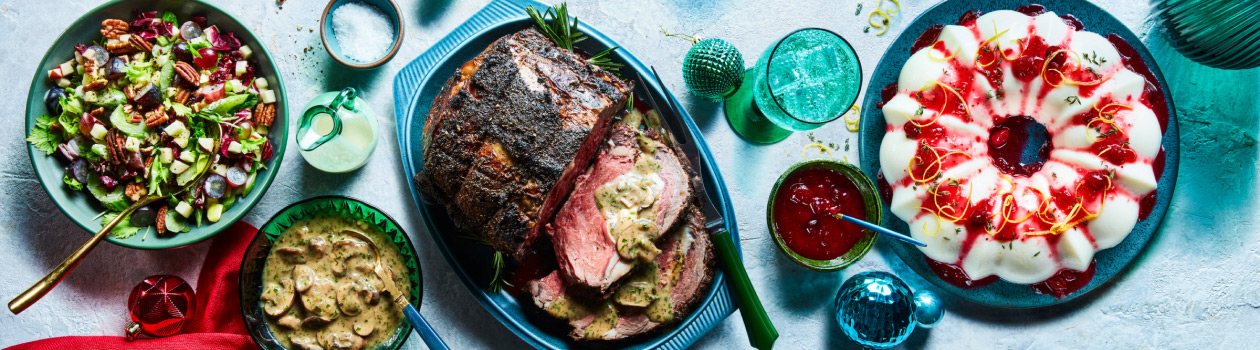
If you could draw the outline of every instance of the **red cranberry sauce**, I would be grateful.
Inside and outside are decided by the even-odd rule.
[[[835,214],[842,214],[857,218],[867,219],[864,198],[853,182],[842,174],[828,169],[805,169],[788,176],[774,198],[774,223],[775,229],[789,249],[803,257],[816,260],[830,260],[842,256],[867,234],[861,227],[836,217]]]
[[[997,117],[994,126],[989,131],[989,154],[993,161],[994,166],[1004,173],[1015,176],[1028,177],[1040,170],[1044,165],[1053,147],[1049,134],[1033,118],[1025,116]],[[1026,147],[1036,150],[1036,157],[1030,161],[1023,160]],[[1035,135],[1039,144],[1029,144],[1030,138]]]
[[[1058,299],[1061,299],[1085,287],[1091,281],[1095,274],[1095,265],[1092,261],[1090,265],[1085,271],[1078,271],[1064,268],[1050,278],[1044,281],[1030,285],[1033,290],[1040,294],[1049,295]]]

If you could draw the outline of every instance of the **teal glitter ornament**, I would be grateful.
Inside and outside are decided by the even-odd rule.
[[[687,87],[692,94],[711,101],[720,101],[732,95],[739,87],[743,81],[744,63],[742,55],[735,46],[724,40],[713,38],[703,39],[683,34],[670,34],[662,28],[661,32],[667,36],[681,38],[694,44],[683,59],[683,77]]]
[[[935,294],[925,290],[914,292],[899,278],[887,272],[875,271],[868,271],[856,275],[843,282],[835,300],[835,318],[847,336],[862,346],[880,349],[888,349],[905,341],[917,325],[926,328],[934,326],[943,317],[943,310],[939,301]]]

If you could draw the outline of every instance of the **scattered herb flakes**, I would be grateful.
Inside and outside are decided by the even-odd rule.
[[[1070,104],[1077,104],[1077,105],[1081,104],[1079,97],[1075,96],[1069,96],[1064,100]]]
[[[864,26],[863,33],[869,33],[869,32],[871,28],[870,26],[866,26],[865,28]]]
[[[859,16],[860,15],[863,8],[863,4],[862,3],[858,3],[856,8],[855,15],[855,16]]]

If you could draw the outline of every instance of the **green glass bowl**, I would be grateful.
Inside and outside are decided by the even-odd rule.
[[[363,220],[375,227],[392,241],[402,256],[407,270],[406,274],[411,284],[408,301],[419,310],[422,297],[422,274],[414,247],[409,237],[396,221],[378,209],[356,199],[342,196],[322,196],[304,200],[290,205],[280,211],[261,227],[246,250],[240,269],[239,294],[242,315],[249,333],[260,348],[267,349],[286,349],[271,333],[266,323],[266,318],[259,300],[262,293],[264,265],[275,240],[296,222],[313,217],[333,215],[355,220]],[[412,332],[412,326],[404,320],[378,349],[399,349]],[[388,242],[375,242],[380,246]],[[381,302],[392,302],[384,298]]]
[[[800,171],[815,169],[827,169],[838,173],[853,182],[858,190],[862,195],[867,215],[861,219],[875,223],[881,222],[882,216],[882,207],[877,188],[871,180],[863,174],[861,170],[852,164],[832,159],[816,159],[796,163],[783,173],[776,182],[769,197],[767,208],[767,221],[769,232],[774,239],[780,252],[792,261],[803,266],[816,271],[835,271],[843,269],[864,257],[869,251],[879,234],[869,229],[862,229],[866,234],[847,252],[839,257],[829,260],[818,260],[806,258],[798,254],[789,248],[776,229],[774,217],[774,201],[785,180],[790,176]]]
[[[26,124],[23,137],[33,129],[37,118],[47,113],[43,100],[44,93],[56,84],[47,79],[47,71],[74,57],[73,47],[79,43],[91,43],[100,37],[100,23],[106,19],[132,19],[132,9],[167,11],[174,12],[182,21],[194,16],[205,16],[210,24],[216,25],[222,30],[233,33],[254,51],[252,62],[256,68],[257,76],[267,78],[276,94],[276,122],[270,129],[274,156],[258,174],[253,190],[224,213],[221,220],[215,223],[204,222],[201,227],[192,227],[191,232],[177,234],[170,237],[159,237],[153,232],[137,234],[125,239],[116,239],[112,235],[106,238],[110,242],[131,248],[146,249],[163,249],[180,247],[199,242],[222,231],[243,217],[259,200],[272,182],[281,163],[288,140],[287,111],[284,85],[278,67],[263,42],[241,22],[216,6],[196,0],[114,0],[95,8],[77,19],[49,48],[35,72],[28,95],[26,111]],[[97,216],[105,210],[87,191],[73,191],[64,185],[62,179],[69,164],[58,155],[47,155],[28,144],[27,148],[37,178],[59,209],[84,230],[94,233],[103,227]]]

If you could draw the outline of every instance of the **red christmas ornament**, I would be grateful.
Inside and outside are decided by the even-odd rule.
[[[128,309],[132,322],[126,329],[126,340],[134,340],[140,332],[155,337],[162,337],[178,334],[182,327],[196,309],[196,301],[193,288],[182,278],[170,275],[154,275],[146,278],[132,290],[128,299]]]

